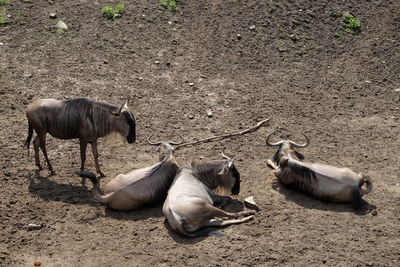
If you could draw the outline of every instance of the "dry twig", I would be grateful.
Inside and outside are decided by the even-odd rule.
[[[201,143],[212,142],[210,141],[220,140],[228,138],[235,136],[242,135],[258,130],[261,127],[266,125],[263,125],[271,119],[268,118],[263,120],[262,120],[252,127],[242,131],[234,133],[230,133],[222,135],[216,136],[211,137],[195,141],[187,143],[184,143],[175,147],[175,150],[181,147],[186,146],[193,146]]]

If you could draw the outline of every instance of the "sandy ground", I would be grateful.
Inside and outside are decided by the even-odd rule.
[[[290,265],[301,266],[400,266],[400,242],[399,109],[400,105],[400,1],[394,1],[298,1],[181,1],[176,15],[161,7],[158,1],[126,1],[126,12],[120,20],[109,21],[100,15],[103,5],[118,3],[107,1],[12,1],[4,7],[10,15],[10,25],[0,26],[0,120],[2,124],[0,138],[0,264],[7,266],[33,266],[34,260],[40,260],[43,266],[258,266]],[[219,159],[222,149],[234,157],[242,178],[241,193],[226,210],[241,209],[244,197],[253,196],[261,209],[254,221],[224,228],[225,237],[184,238],[170,231],[159,206],[130,212],[118,212],[107,209],[94,200],[89,186],[84,188],[74,171],[79,169],[79,143],[75,140],[63,141],[47,136],[48,153],[57,174],[49,177],[47,169],[36,175],[32,148],[29,158],[22,145],[27,135],[26,105],[35,99],[85,97],[120,105],[128,95],[134,100],[130,107],[137,119],[138,142],[132,145],[100,141],[99,147],[101,168],[107,176],[102,182],[103,186],[117,174],[150,165],[157,161],[157,155],[145,152],[150,148],[144,139],[154,131],[162,139],[173,139],[179,132],[189,141],[248,128],[264,118],[271,118],[269,125],[252,134],[178,150],[175,155],[181,165],[200,159]],[[301,131],[311,137],[311,145],[302,151],[307,160],[347,167],[372,176],[375,191],[363,197],[367,204],[360,212],[353,212],[351,205],[322,202],[278,184],[265,162],[275,151],[265,145],[265,136],[279,126],[292,130],[280,136],[302,142]],[[362,21],[362,32],[358,35],[345,34],[340,14],[348,10]],[[57,33],[53,26],[60,18],[70,27],[65,33]],[[27,231],[28,223],[45,223],[41,230]],[[93,156],[88,148],[87,170],[94,171]],[[57,12],[58,20],[49,18],[49,12]],[[206,115],[212,110],[212,119]]]

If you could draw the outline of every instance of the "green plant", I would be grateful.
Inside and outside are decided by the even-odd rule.
[[[345,24],[344,23],[345,32],[353,34],[359,34],[361,31],[361,24],[360,20],[355,17],[348,12],[344,12],[343,15],[343,20]]]
[[[102,8],[102,12],[104,16],[108,19],[114,19],[114,18],[122,16],[122,15],[125,11],[125,5],[123,4],[119,4],[113,7],[109,6],[105,6]]]
[[[9,4],[9,0],[0,0],[0,5],[5,5]]]
[[[3,26],[8,24],[9,23],[9,19],[7,15],[7,11],[6,8],[1,8],[0,11],[0,26]]]
[[[169,9],[172,12],[176,12],[178,9],[177,5],[178,1],[179,0],[160,0],[160,5],[164,7]]]

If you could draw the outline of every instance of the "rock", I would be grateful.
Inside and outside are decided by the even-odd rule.
[[[377,210],[373,210],[375,211],[372,211],[372,215],[375,216],[377,216],[378,212],[377,214]]]
[[[2,42],[0,42],[0,46],[4,45],[4,43]]]
[[[251,196],[244,199],[244,204],[247,208],[255,210],[260,210],[256,203],[255,204],[254,198],[255,197]]]
[[[243,39],[242,38],[241,34],[237,34],[237,39],[239,40]]]
[[[191,114],[189,114],[188,117],[189,119],[193,119],[195,117]]]
[[[211,117],[212,119],[213,115],[212,111],[207,111],[207,115],[210,119]]]
[[[370,80],[366,80],[365,83],[370,84],[371,84],[371,81]]]
[[[395,92],[400,92],[400,88],[398,88],[393,91]]]
[[[256,26],[255,25],[251,25],[249,28],[251,29],[249,30],[255,30],[256,28]]]
[[[154,60],[154,64],[160,64],[160,61],[156,60],[155,62]]]
[[[194,84],[195,83],[191,82],[190,81],[189,86],[194,86]]]
[[[60,19],[55,26],[57,29],[66,30],[68,29],[67,25],[62,21]]]
[[[53,19],[57,18],[57,13],[50,13],[49,16],[52,20]]]
[[[36,230],[40,230],[44,225],[43,223],[39,224],[35,224],[32,223],[28,224],[27,229],[29,231]]]
[[[34,266],[41,266],[41,261],[38,260],[34,262]]]

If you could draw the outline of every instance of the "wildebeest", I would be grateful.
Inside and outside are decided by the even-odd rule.
[[[192,162],[191,166],[181,168],[174,180],[163,206],[163,213],[166,217],[172,229],[183,235],[192,237],[207,235],[211,232],[199,230],[204,227],[215,226],[222,226],[244,222],[253,218],[254,210],[247,210],[235,213],[231,213],[221,210],[213,205],[224,200],[227,196],[219,196],[213,193],[213,190],[220,188],[231,191],[232,195],[240,193],[240,175],[234,164],[234,160],[224,155],[225,160],[217,160],[206,162]],[[236,218],[231,220],[221,219],[215,220],[214,217],[223,218]],[[240,219],[235,219],[243,216],[248,216]]]
[[[268,160],[267,165],[274,170],[275,175],[281,183],[290,186],[294,186],[319,198],[331,201],[342,202],[352,202],[356,209],[360,207],[362,195],[369,193],[372,189],[372,181],[370,177],[361,174],[357,174],[348,168],[342,168],[316,163],[303,162],[294,158],[294,156],[303,159],[301,154],[294,150],[294,148],[306,148],[309,144],[309,138],[303,134],[307,141],[303,144],[299,144],[289,140],[282,140],[271,144],[270,137],[278,131],[274,131],[266,137],[266,144],[271,147],[278,147],[277,151],[274,155],[272,160]],[[365,184],[365,188],[362,186]]]
[[[53,99],[40,99],[35,101],[28,105],[26,113],[28,120],[28,136],[25,142],[29,152],[29,147],[34,129],[37,135],[33,142],[35,153],[35,161],[39,172],[43,169],[40,164],[39,155],[39,146],[42,151],[47,162],[51,174],[55,173],[47,155],[46,146],[46,134],[48,133],[54,137],[60,139],[73,139],[78,138],[80,142],[81,166],[81,170],[84,170],[84,165],[86,158],[86,147],[89,142],[91,145],[95,161],[96,171],[100,176],[104,176],[100,169],[98,160],[97,139],[113,133],[117,133],[125,137],[128,143],[134,143],[136,139],[136,127],[135,118],[128,108],[128,104],[129,100],[119,108],[118,107],[107,103],[97,102],[83,98],[62,101]]]
[[[155,143],[150,140],[153,135],[148,136],[148,142],[153,145],[158,145],[157,149],[159,153],[159,158],[160,162],[152,166],[134,170],[125,174],[119,174],[106,185],[104,195],[101,194],[99,183],[95,175],[89,172],[76,172],[82,177],[89,178],[93,184],[93,190],[95,198],[102,203],[115,210],[131,210],[140,208],[146,205],[156,204],[164,200],[168,190],[179,168],[178,164],[173,154],[173,146],[184,142],[183,138],[180,134],[181,142],[157,142]]]

